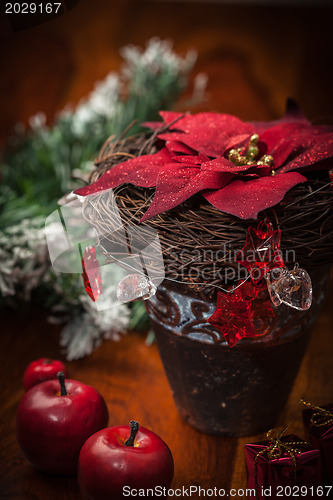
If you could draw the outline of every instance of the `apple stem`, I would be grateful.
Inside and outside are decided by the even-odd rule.
[[[61,390],[60,393],[61,396],[64,396],[68,394],[66,389],[65,382],[65,377],[64,372],[60,371],[57,374],[58,382],[59,380]]]
[[[140,427],[139,423],[136,421],[131,420],[129,424],[130,426],[130,436],[124,444],[126,445],[124,446],[134,446],[134,441],[138,431]]]

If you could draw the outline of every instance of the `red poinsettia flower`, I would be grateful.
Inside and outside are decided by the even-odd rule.
[[[168,131],[157,135],[164,142],[164,146],[157,154],[140,156],[114,166],[91,185],[77,190],[76,193],[83,196],[128,183],[144,187],[156,187],[154,200],[142,219],[143,221],[177,206],[195,194],[200,193],[213,205],[220,210],[245,219],[256,219],[258,212],[275,205],[281,201],[288,190],[298,184],[306,181],[306,177],[300,173],[312,169],[329,168],[323,161],[333,156],[333,127],[321,126],[313,126],[298,110],[290,108],[281,120],[265,123],[245,123],[232,115],[213,113],[200,113],[195,115],[170,112],[161,112],[163,130],[169,125]],[[148,124],[155,128],[157,124]]]

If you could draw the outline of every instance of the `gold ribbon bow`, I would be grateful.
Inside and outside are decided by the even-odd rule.
[[[280,459],[285,453],[290,458],[293,464],[293,480],[296,485],[296,471],[297,469],[296,456],[301,454],[302,450],[300,449],[300,445],[308,444],[303,441],[283,441],[283,443],[281,439],[289,427],[285,427],[280,433],[276,429],[272,429],[267,432],[267,438],[271,440],[268,447],[260,451],[256,455],[254,465],[254,474],[255,482],[256,498],[259,499],[258,492],[259,488],[257,475],[258,471],[258,461],[260,456],[267,453],[269,460]],[[272,435],[275,431],[275,437],[272,438]]]
[[[310,422],[313,426],[318,427],[323,427],[332,423],[333,423],[333,408],[329,410],[319,407],[307,402],[300,398],[300,402],[304,404],[306,406],[314,411],[310,419]]]

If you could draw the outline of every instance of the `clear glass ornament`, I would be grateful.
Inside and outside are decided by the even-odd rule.
[[[143,275],[137,273],[133,273],[126,276],[119,282],[117,289],[117,299],[121,302],[129,302],[141,300],[146,300],[155,295],[156,291],[156,287],[149,278]]]
[[[278,306],[283,303],[297,310],[306,310],[310,308],[312,301],[312,284],[311,279],[306,270],[300,268],[296,265],[293,270],[289,271],[287,268],[273,269],[269,276],[267,276],[267,286],[272,301],[275,306]]]
[[[271,301],[272,301],[273,305],[277,307],[281,305],[282,301],[279,296],[280,282],[283,275],[287,270],[287,272],[289,271],[285,268],[274,268],[271,272],[267,273],[265,277],[266,277],[267,286]]]

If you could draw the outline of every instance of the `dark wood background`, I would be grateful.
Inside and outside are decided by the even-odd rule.
[[[44,110],[50,123],[56,113],[69,103],[76,103],[91,91],[95,81],[103,78],[111,70],[118,70],[121,63],[119,48],[128,43],[143,45],[152,36],[172,38],[176,51],[183,54],[192,48],[198,51],[198,60],[194,73],[205,72],[209,78],[206,101],[192,111],[211,110],[232,113],[246,120],[275,119],[282,114],[286,97],[291,96],[297,99],[305,113],[314,122],[333,123],[332,28],[332,8],[307,3],[297,7],[251,4],[246,6],[234,3],[139,1],[80,0],[79,4],[60,18],[30,29],[13,33],[7,18],[1,17],[0,139],[3,144],[17,121],[27,122],[29,116]],[[105,396],[110,412],[110,425],[127,424],[133,417],[162,436],[172,450],[175,461],[174,487],[197,485],[203,487],[246,488],[246,476],[243,449],[244,443],[258,440],[262,435],[239,439],[208,436],[197,432],[183,422],[176,411],[155,344],[147,347],[143,335],[129,334],[118,343],[106,342],[88,358],[68,364],[71,377],[93,385]],[[45,314],[31,304],[28,311],[6,311],[1,320],[0,351],[1,392],[0,455],[0,499],[77,499],[79,495],[75,478],[52,478],[39,474],[26,463],[17,446],[15,435],[15,410],[23,394],[22,377],[25,366],[32,360],[42,356],[64,358],[58,344],[58,328],[47,323]],[[315,326],[311,342],[287,405],[280,419],[281,425],[290,424],[291,429],[302,436],[301,408],[298,401],[301,396],[318,404],[333,402],[333,381],[332,366],[333,344],[332,291],[328,296],[322,313]],[[176,109],[185,109],[182,99]]]
[[[332,122],[333,110],[332,90],[333,86],[332,54],[333,40],[332,28],[333,8],[321,6],[321,1],[306,1],[300,6],[278,6],[271,1],[242,4],[237,2],[186,1],[182,2],[157,0],[149,2],[136,0],[80,0],[78,5],[60,18],[24,31],[13,33],[7,18],[1,17],[1,75],[0,88],[1,110],[1,137],[6,136],[17,120],[26,121],[33,113],[43,110],[51,121],[54,114],[69,103],[74,103],[91,91],[95,81],[103,78],[110,70],[118,70],[121,63],[119,49],[126,44],[144,45],[151,36],[173,39],[176,51],[184,54],[191,48],[197,51],[199,57],[194,73],[205,72],[209,76],[208,97],[203,109],[232,113],[246,120],[272,119],[280,116],[284,109],[286,97],[291,96],[298,100],[305,113],[311,120]]]

